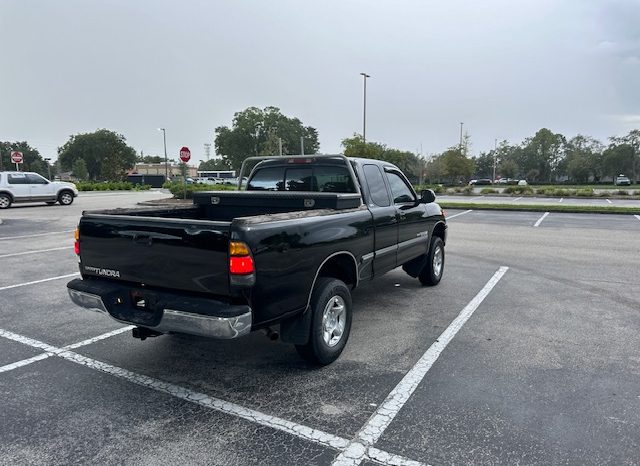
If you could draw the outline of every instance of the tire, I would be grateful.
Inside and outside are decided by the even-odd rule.
[[[423,268],[418,277],[422,285],[429,286],[436,286],[440,281],[444,271],[445,257],[444,242],[440,237],[434,236],[431,241],[429,250],[427,263]]]
[[[5,194],[0,194],[0,209],[5,209],[10,207],[12,203],[12,199],[9,195]]]
[[[66,206],[72,204],[74,200],[74,196],[72,192],[66,190],[59,193],[58,198],[58,202],[62,205]]]
[[[319,277],[312,293],[310,313],[312,312],[310,333],[308,343],[304,345],[296,345],[296,350],[302,358],[314,364],[323,365],[328,365],[338,358],[346,345],[350,331],[352,319],[352,302],[350,292],[346,285],[341,281],[333,278]]]

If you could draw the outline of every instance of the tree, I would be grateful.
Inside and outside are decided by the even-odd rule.
[[[473,159],[475,164],[475,175],[479,178],[491,178],[491,180],[493,176],[494,160],[494,150],[487,152],[483,152]]]
[[[230,168],[227,164],[225,160],[219,158],[215,158],[207,161],[202,161],[199,166],[198,170],[201,171],[211,170],[212,171],[226,170],[230,170]]]
[[[516,161],[507,159],[501,162],[499,169],[502,177],[507,178],[515,178],[518,174],[520,170]]]
[[[136,158],[136,163],[157,164],[164,163],[164,160],[165,161],[163,156],[144,156],[142,155]]]
[[[301,150],[301,137],[304,140],[304,154],[315,154],[319,149],[318,134],[315,128],[308,126],[304,126],[298,118],[291,118],[283,115],[277,107],[268,107],[261,109],[254,107],[250,107],[235,114],[232,123],[232,127],[222,126],[215,129],[215,138],[214,142],[217,154],[220,154],[227,165],[234,169],[238,170],[246,157],[261,155],[279,155],[280,140],[282,140],[282,155],[293,154],[299,154]]]
[[[72,168],[72,172],[75,177],[79,180],[83,181],[88,179],[88,172],[86,164],[84,160],[78,157],[73,164]]]
[[[533,137],[526,139],[522,147],[523,151],[521,154],[520,167],[524,172],[534,169],[538,169],[542,178],[548,181],[552,181],[560,162],[564,156],[564,151],[566,140],[562,134],[554,133],[546,128],[541,128]]]
[[[452,147],[439,156],[442,166],[442,175],[452,181],[461,181],[470,178],[474,171],[475,167],[474,161],[463,154],[458,147]]]
[[[10,155],[11,151],[19,151],[23,153],[23,162],[20,166],[20,171],[31,171],[36,172],[44,176],[48,176],[48,169],[46,164],[38,150],[30,146],[26,141],[14,142],[4,141],[6,142],[0,142],[0,170],[15,170],[15,165],[11,160]]]
[[[94,180],[100,179],[113,181],[122,179],[127,170],[134,167],[136,160],[136,153],[134,149],[126,144],[124,136],[106,129],[100,129],[95,132],[73,135],[58,151],[60,164],[64,169],[71,170],[76,160],[81,159],[85,162],[89,179]]]
[[[344,155],[350,157],[360,157],[369,158],[386,161],[395,165],[403,171],[407,177],[411,178],[420,179],[423,163],[414,153],[397,149],[389,148],[384,144],[373,142],[365,142],[361,135],[354,133],[353,137],[343,139],[341,144],[344,148]]]
[[[603,147],[601,143],[595,139],[588,136],[578,135],[566,142],[566,152],[564,160],[559,164],[564,170],[570,178],[578,182],[587,183],[591,177],[597,181],[601,177],[602,163],[602,155]]]
[[[634,149],[631,145],[622,143],[624,144],[611,144],[603,153],[603,172],[615,178],[619,174],[633,173],[634,157],[635,159]]]
[[[640,130],[636,129],[631,131],[627,135],[620,137],[614,137],[610,138],[612,143],[617,145],[622,144],[628,145],[633,153],[631,157],[632,159],[631,166],[629,171],[632,176],[633,182],[638,182],[640,175]]]

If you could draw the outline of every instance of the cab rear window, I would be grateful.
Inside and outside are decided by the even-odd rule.
[[[256,171],[247,185],[247,190],[293,191],[352,193],[357,192],[346,167],[336,166],[308,166],[306,167],[265,167]]]

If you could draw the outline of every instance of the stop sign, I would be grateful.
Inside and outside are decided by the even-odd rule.
[[[181,161],[186,163],[187,162],[190,160],[191,155],[190,151],[188,147],[185,146],[181,148],[180,153],[180,157]]]
[[[11,161],[14,163],[23,163],[23,153],[19,151],[11,151]]]

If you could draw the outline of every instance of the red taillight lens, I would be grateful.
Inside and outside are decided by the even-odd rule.
[[[254,266],[253,259],[249,256],[230,256],[229,269],[231,274],[242,275],[250,274],[254,272]]]
[[[75,239],[74,246],[74,251],[76,255],[79,255],[80,253],[79,234],[79,228],[76,228],[74,234],[74,241]]]

